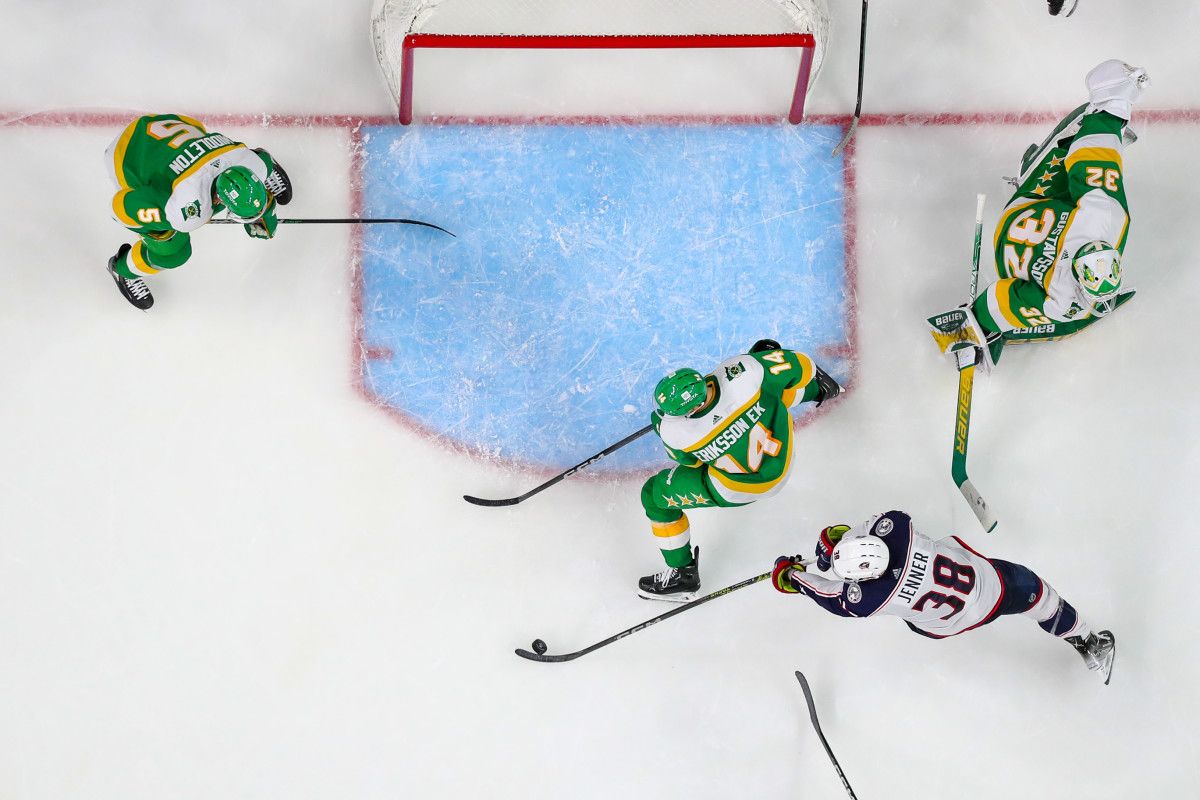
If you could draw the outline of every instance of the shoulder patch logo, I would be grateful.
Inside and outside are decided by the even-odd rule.
[[[893,530],[894,524],[892,520],[887,517],[882,517],[877,523],[874,530],[875,535],[880,536],[885,536]]]
[[[851,603],[859,603],[862,599],[862,592],[858,582],[851,582],[847,588],[847,600]]]
[[[731,380],[741,374],[745,371],[745,366],[739,362],[740,363],[725,367],[725,375],[727,380]]]
[[[199,200],[195,200],[190,204],[186,206],[182,209],[182,215],[185,220],[192,218],[199,217],[201,209],[201,204]]]

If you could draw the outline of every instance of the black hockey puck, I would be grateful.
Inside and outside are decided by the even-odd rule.
[[[531,645],[532,649],[536,654],[541,655],[545,654],[547,650],[547,645],[542,639],[535,639]]]

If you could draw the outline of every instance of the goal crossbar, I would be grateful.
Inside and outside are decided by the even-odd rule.
[[[801,57],[788,117],[789,122],[796,124],[802,121],[806,94],[812,68],[815,43],[812,33],[789,33],[761,34],[571,35],[512,35],[408,33],[403,40],[400,96],[398,100],[400,124],[409,125],[412,121],[414,51],[419,48],[514,49],[674,49],[697,48],[766,48],[795,47],[801,49]]]

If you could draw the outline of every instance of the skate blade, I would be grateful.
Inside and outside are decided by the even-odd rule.
[[[1106,661],[1100,670],[1104,679],[1104,685],[1109,685],[1114,664],[1115,658],[1115,640]]]
[[[683,604],[691,602],[697,598],[698,592],[683,592],[665,595],[645,592],[639,589],[638,596],[644,599],[656,601]]]

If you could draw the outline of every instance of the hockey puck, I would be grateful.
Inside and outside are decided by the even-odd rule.
[[[536,654],[541,655],[545,654],[547,650],[547,645],[542,639],[535,639],[531,645],[532,649]]]

